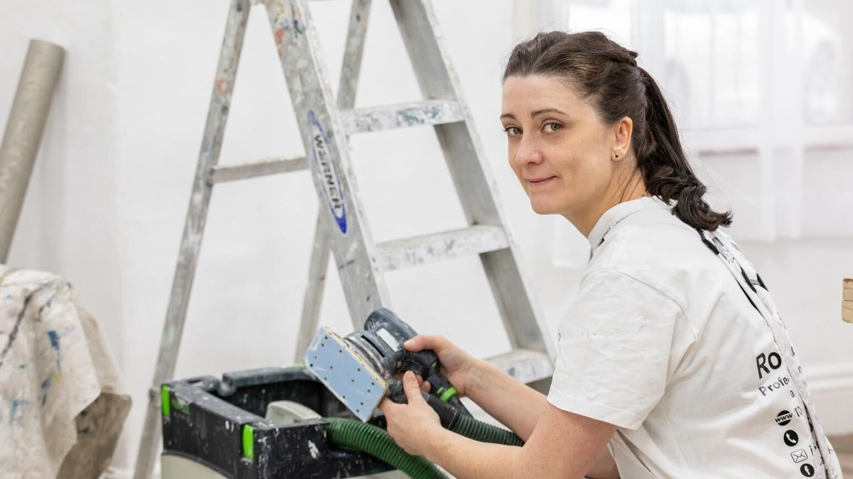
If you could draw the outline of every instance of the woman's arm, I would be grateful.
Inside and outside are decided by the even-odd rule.
[[[617,426],[561,410],[546,402],[541,418],[523,448],[474,441],[442,428],[436,414],[423,398],[414,375],[407,373],[403,383],[408,399],[408,404],[395,404],[386,398],[380,405],[388,421],[388,431],[401,447],[411,454],[422,455],[441,466],[460,479],[486,478],[491,479],[536,477],[541,478],[582,478],[586,473],[596,477],[596,472],[592,470]]]
[[[546,396],[516,380],[486,360],[477,360],[476,366],[472,368],[471,375],[468,380],[467,393],[468,397],[490,415],[508,427],[522,439],[527,442],[547,404]]]
[[[620,478],[614,464],[600,468],[602,454],[611,457],[605,445],[615,430],[615,426],[560,410],[549,404],[541,422],[527,444],[522,448],[477,442],[444,430],[432,447],[427,448],[424,454],[427,459],[440,465],[456,477],[467,479],[487,478],[491,479],[508,478],[569,478],[578,479],[585,477],[596,479]]]
[[[488,361],[479,360],[472,372],[468,385],[468,396],[490,415],[511,429],[525,442],[529,440],[543,413],[549,406],[546,396],[513,378]],[[604,448],[587,474],[592,479],[616,479],[620,478],[614,459],[608,450]]]

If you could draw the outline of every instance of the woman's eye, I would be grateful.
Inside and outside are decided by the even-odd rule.
[[[545,131],[550,132],[554,132],[562,128],[561,124],[555,123],[549,123],[544,126]]]
[[[521,129],[517,127],[511,126],[512,127],[507,127],[505,130],[506,134],[510,136],[515,136],[521,134]]]

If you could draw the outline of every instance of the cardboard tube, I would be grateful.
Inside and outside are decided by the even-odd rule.
[[[0,263],[6,263],[7,258],[21,209],[48,114],[51,101],[63,63],[64,51],[61,47],[47,42],[33,39],[30,43],[0,149]]]

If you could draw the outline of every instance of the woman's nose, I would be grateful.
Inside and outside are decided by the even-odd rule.
[[[520,167],[532,164],[538,164],[542,162],[543,158],[540,146],[533,135],[527,136],[522,136],[522,137],[516,152],[514,160],[517,164]]]

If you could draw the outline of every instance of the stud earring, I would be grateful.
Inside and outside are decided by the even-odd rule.
[[[619,158],[619,155],[617,154],[615,154],[615,158]]]

